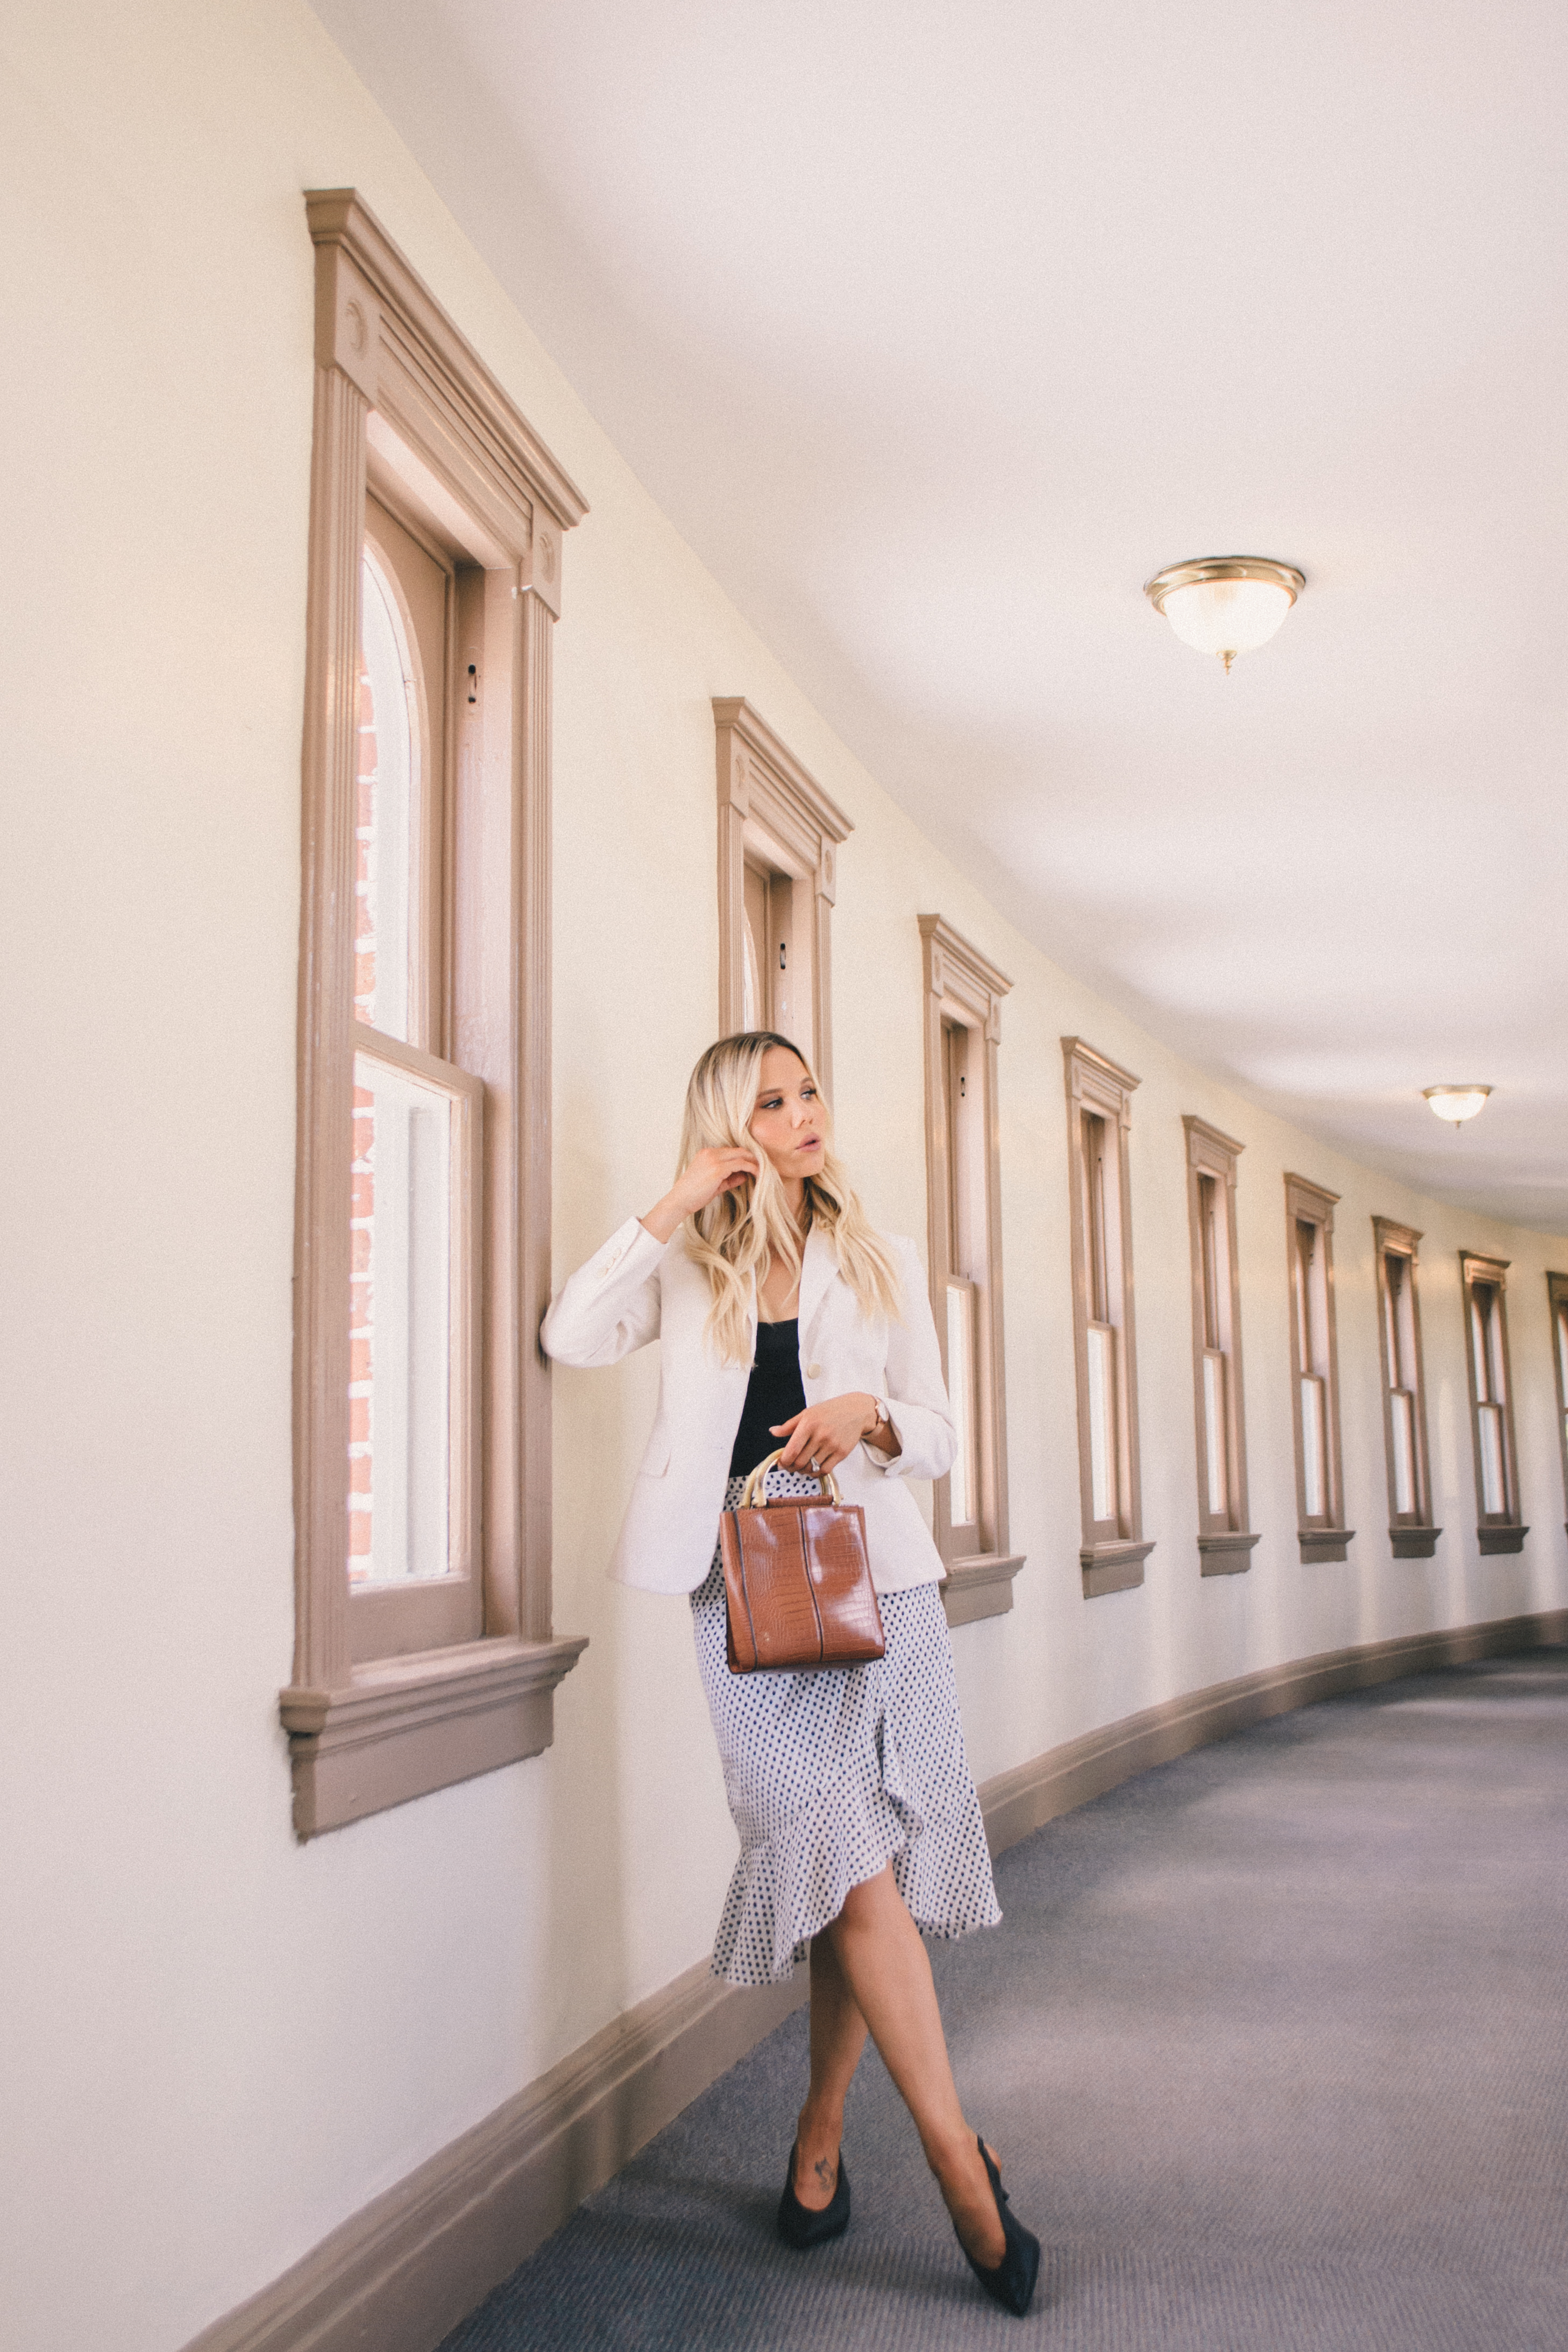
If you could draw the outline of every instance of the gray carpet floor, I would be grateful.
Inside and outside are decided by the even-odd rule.
[[[806,2073],[804,2013],[795,2016],[664,2130],[450,2336],[443,2352],[820,2351],[848,2346],[934,2352],[1031,2343],[1090,2352],[1568,2352],[1568,1651],[1437,1673],[1305,1709],[1148,1774],[1047,1827],[1003,1856],[997,1872],[1005,1926],[932,1953],[961,2092],[972,2119],[999,2148],[1016,2208],[1043,2241],[1041,2292],[1024,2323],[987,2304],[965,2268],[906,2115],[873,2053],[852,2089],[845,2137],[854,2217],[844,2239],[803,2256],[779,2246],[770,2228]]]

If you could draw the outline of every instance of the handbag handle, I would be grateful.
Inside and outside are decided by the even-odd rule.
[[[745,1510],[766,1506],[765,1483],[767,1473],[781,1460],[781,1450],[769,1454],[750,1472],[744,1489],[740,1507]],[[831,1504],[837,1507],[841,1499],[837,1484],[831,1471],[816,1474],[801,1471],[800,1475],[815,1475],[820,1488],[824,1491]]]

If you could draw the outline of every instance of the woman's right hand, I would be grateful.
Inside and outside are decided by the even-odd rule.
[[[723,1191],[735,1189],[756,1177],[759,1164],[755,1150],[737,1148],[708,1148],[697,1153],[664,1198],[639,1220],[656,1241],[668,1242],[684,1221],[706,1208]]]

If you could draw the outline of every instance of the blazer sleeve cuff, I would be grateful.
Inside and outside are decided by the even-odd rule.
[[[884,1392],[873,1392],[875,1402],[900,1441],[900,1453],[891,1458],[864,1440],[861,1441],[861,1451],[870,1465],[885,1476],[904,1475],[907,1468],[904,1433],[898,1425],[897,1412]]]

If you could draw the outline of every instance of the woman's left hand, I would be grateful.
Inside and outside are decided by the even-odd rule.
[[[812,1406],[770,1431],[770,1434],[784,1441],[780,1466],[809,1473],[813,1463],[822,1474],[834,1469],[877,1424],[876,1401],[867,1393],[850,1392]]]

